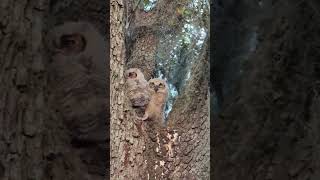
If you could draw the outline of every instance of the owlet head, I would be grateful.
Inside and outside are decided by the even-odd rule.
[[[144,76],[140,70],[140,69],[135,68],[132,68],[128,69],[125,73],[126,80],[127,79],[133,79],[140,78],[138,79],[143,78],[144,80]]]
[[[161,93],[166,94],[168,93],[167,89],[168,91],[168,87],[165,81],[166,80],[155,78],[150,80],[149,81],[149,88],[152,92],[157,93]]]

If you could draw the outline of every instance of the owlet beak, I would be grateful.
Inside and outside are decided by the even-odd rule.
[[[155,86],[154,89],[157,93],[157,90],[158,92],[159,86]]]

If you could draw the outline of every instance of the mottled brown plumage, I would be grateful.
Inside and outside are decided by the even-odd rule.
[[[140,107],[146,107],[150,100],[150,94],[148,90],[148,83],[145,79],[143,73],[137,68],[129,68],[125,73],[127,88],[128,96],[133,107],[137,108]]]
[[[167,100],[168,92],[168,86],[164,79],[155,78],[154,79],[150,79],[148,83],[148,90],[151,96],[150,102],[149,103],[145,111],[145,113],[142,119],[143,120],[154,120],[159,122],[164,123],[164,108]]]

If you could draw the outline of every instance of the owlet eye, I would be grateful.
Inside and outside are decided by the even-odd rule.
[[[155,85],[152,81],[149,85],[152,89]]]
[[[66,35],[62,35],[60,38],[60,49],[62,49],[68,53],[78,53],[82,51],[84,51],[86,43],[83,37],[84,36],[82,36],[78,34],[70,34]]]
[[[136,78],[137,76],[138,75],[134,72],[130,72],[128,76],[130,78]]]
[[[166,86],[164,84],[160,83],[159,86],[160,88],[164,88]]]

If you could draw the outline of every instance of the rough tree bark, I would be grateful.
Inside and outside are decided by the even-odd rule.
[[[170,174],[169,179],[209,179],[210,171],[210,134],[209,105],[209,91],[208,87],[209,79],[209,42],[208,38],[204,45],[202,54],[197,62],[193,64],[191,78],[188,82],[183,92],[179,96],[174,104],[174,107],[168,118],[169,123],[168,127],[179,135],[178,147],[174,147],[176,156],[167,163],[166,167],[171,168],[173,172]]]
[[[126,138],[124,134],[126,132],[124,128],[123,130],[121,124],[124,119],[124,75],[125,54],[124,52],[125,48],[124,43],[124,4],[123,0],[112,0],[110,3],[110,43],[111,44],[110,49],[110,110],[111,114],[110,121],[110,175],[111,179],[120,179],[120,173],[123,173],[120,168],[123,166],[124,160],[120,158],[123,156],[123,142]]]
[[[214,153],[213,158],[214,170],[213,174],[215,180],[262,180],[266,179],[297,180],[320,179],[319,162],[319,102],[319,47],[320,39],[319,12],[314,9],[320,5],[314,1],[273,1],[273,7],[275,11],[271,19],[266,20],[260,24],[259,41],[258,50],[250,57],[250,65],[239,84],[239,91],[233,93],[224,105],[219,119],[214,119]]]
[[[80,148],[73,145],[71,134],[72,130],[68,129],[60,114],[52,108],[49,96],[54,95],[48,85],[50,55],[46,46],[46,32],[60,23],[73,20],[89,21],[104,34],[105,30],[106,4],[102,1],[44,1],[40,0],[32,1],[0,1],[0,45],[1,49],[0,56],[0,134],[0,179],[10,179],[19,180],[32,179],[36,180],[57,179],[104,179],[106,165],[102,164],[96,169],[96,165],[91,166],[95,158],[105,160],[106,151],[103,147],[104,155],[99,157],[93,157],[102,152],[88,152],[84,157],[82,151],[91,150],[95,145],[84,145]],[[107,68],[106,58],[103,58],[104,64]],[[67,7],[69,13],[63,13]],[[101,117],[105,122],[108,117]],[[83,18],[85,14],[90,16]],[[105,74],[100,78],[106,78]],[[107,90],[103,93],[107,96]],[[106,82],[102,85],[106,87]],[[102,106],[105,107],[106,101]],[[105,108],[105,112],[109,111]]]
[[[36,1],[31,4],[26,1],[1,1],[1,7],[0,17],[1,25],[1,49],[0,92],[0,114],[0,179],[42,179],[46,176],[44,171],[45,167],[46,156],[42,145],[44,140],[45,133],[45,123],[48,119],[47,110],[45,107],[46,89],[45,62],[41,55],[43,48],[42,42],[44,11],[47,7],[43,1]]]
[[[125,8],[130,9],[136,9],[130,6],[124,7],[123,1],[112,1],[111,38],[112,53],[111,60],[111,137],[111,179],[204,179],[208,179],[209,173],[209,130],[208,107],[208,57],[207,50],[208,46],[205,46],[203,55],[199,58],[199,63],[195,63],[191,79],[186,87],[185,91],[177,101],[169,118],[170,125],[167,127],[161,127],[158,122],[146,121],[143,122],[137,119],[135,111],[131,106],[125,94],[125,88],[123,71],[128,68],[135,67],[142,70],[147,80],[154,78],[155,62],[155,56],[157,45],[161,36],[168,32],[174,31],[179,23],[168,24],[166,20],[170,17],[173,21],[179,22],[179,18],[175,15],[177,5],[171,1],[159,1],[154,9],[147,13],[137,9],[131,19],[128,29],[124,29],[125,23],[124,14]],[[128,37],[127,31],[131,32]]]

